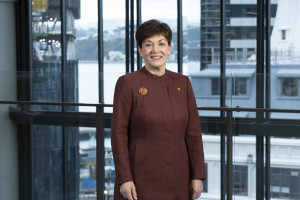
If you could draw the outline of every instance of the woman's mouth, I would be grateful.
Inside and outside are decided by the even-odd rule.
[[[158,60],[162,58],[162,56],[151,56],[151,59],[156,60]]]

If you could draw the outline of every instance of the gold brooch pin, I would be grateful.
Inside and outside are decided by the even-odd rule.
[[[147,88],[143,87],[139,89],[139,94],[144,95],[146,95],[148,92]]]
[[[177,87],[177,90],[180,91],[182,89],[179,87]]]

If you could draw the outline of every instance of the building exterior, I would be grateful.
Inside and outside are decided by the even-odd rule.
[[[226,53],[226,70],[224,90],[225,98],[225,105],[229,107],[256,108],[256,89],[257,78],[262,75],[256,73],[256,24],[254,15],[256,5],[255,1],[233,1],[227,1],[228,14],[231,18],[227,21],[230,25],[226,44],[230,47]],[[269,83],[270,108],[295,110],[299,108],[300,92],[299,40],[295,34],[299,33],[298,26],[294,25],[298,15],[295,7],[299,8],[299,2],[285,1],[272,1],[271,23],[272,27],[270,59],[271,67],[271,73],[267,75]],[[270,199],[300,199],[299,175],[300,169],[298,161],[300,139],[293,137],[271,137],[270,173]],[[255,137],[235,131],[233,150],[233,192],[236,199],[256,199],[256,152]],[[198,107],[220,107],[220,87],[220,58],[215,51],[210,51],[214,53],[201,61],[203,67],[199,72],[189,73],[195,94]],[[202,195],[202,199],[219,199],[220,187],[220,162],[220,136],[215,136],[206,131],[203,137],[207,168],[207,192]],[[268,115],[270,120],[286,119],[295,120],[300,119],[300,113],[279,113],[273,112]],[[233,112],[233,116],[237,119],[256,119],[256,112]],[[220,111],[212,111],[200,110],[199,115],[204,118],[209,117],[220,117]],[[201,44],[203,49],[208,45],[214,46],[204,37]],[[210,9],[214,1],[203,1],[202,8],[206,8],[206,3],[210,2]],[[202,25],[202,29],[207,27]]]
[[[230,62],[232,61],[239,62],[248,58],[255,54],[256,50],[256,32],[257,0],[225,0],[226,10],[226,60]],[[200,70],[205,69],[208,64],[220,62],[220,19],[219,21],[220,13],[220,1],[214,0],[202,0],[201,3],[201,66]],[[278,1],[276,0],[271,0],[271,25],[270,29],[272,30],[276,14]]]
[[[76,34],[73,20],[80,19],[80,0],[70,1],[66,1],[66,19],[66,56],[67,61],[64,67],[61,61],[62,51],[61,21],[60,4],[60,0],[50,1],[43,1],[34,0],[32,7],[32,44],[33,48],[32,63],[32,76],[27,79],[28,86],[31,90],[27,100],[39,102],[78,102],[78,58],[76,57],[75,44]],[[33,137],[34,177],[34,195],[36,199],[64,199],[64,187],[63,179],[68,176],[67,185],[67,199],[79,199],[80,166],[79,163],[79,127],[33,125],[31,129]],[[69,107],[42,105],[36,105],[31,109],[36,111],[67,112],[78,112],[78,107]],[[63,170],[63,159],[67,159],[67,165],[65,170]],[[65,158],[63,152],[67,152],[67,158]]]

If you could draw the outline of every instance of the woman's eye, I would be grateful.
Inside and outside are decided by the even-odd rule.
[[[160,43],[160,46],[165,46],[165,43]]]
[[[148,47],[151,47],[151,44],[147,44],[144,46]]]

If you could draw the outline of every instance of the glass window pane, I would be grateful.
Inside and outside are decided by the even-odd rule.
[[[190,77],[193,87],[198,107],[216,107],[220,106],[220,38],[220,1],[209,1],[205,0],[199,1],[192,1],[183,1],[183,33],[184,53],[184,57],[184,65]],[[213,112],[203,111],[199,111],[200,116],[220,116],[220,112],[218,111]]]
[[[32,125],[33,145],[33,173],[34,181],[33,190],[35,199],[42,199],[49,200],[51,199],[64,200],[64,188],[67,184],[67,192],[71,199],[78,199],[79,193],[79,127],[70,127],[38,125]],[[67,183],[65,183],[65,176],[68,176]],[[64,155],[68,155],[68,157],[64,159]]]
[[[103,0],[103,25],[104,33],[103,31],[104,51],[104,102],[109,104],[113,104],[113,96],[115,84],[118,78],[126,73],[126,61],[125,63],[126,55],[125,42],[126,36],[125,21],[125,1],[121,0],[114,1],[108,0]],[[104,111],[107,112],[112,112],[112,108],[105,108]]]
[[[256,181],[256,144],[256,140],[255,136],[247,135],[242,136],[234,136],[233,139],[233,178],[232,176],[233,184],[233,192],[234,198],[239,198],[239,196],[244,196],[245,199],[250,199],[254,196],[256,196],[255,191],[256,184],[255,179]]]
[[[182,2],[183,26],[183,74],[187,75],[192,73],[199,72],[201,69],[200,61],[201,61],[200,45],[201,43],[201,28],[200,24],[201,14],[201,6],[200,2],[202,1],[187,0]]]
[[[295,199],[295,200],[300,198],[300,170],[299,165],[294,161],[299,159],[299,146],[300,144],[299,139],[278,137],[277,138],[273,137],[271,140],[271,160],[270,179],[271,177],[270,186],[270,192],[271,198],[284,199]]]
[[[72,7],[76,7],[73,10],[69,8],[67,10],[67,29],[68,43],[67,47],[68,55],[68,64],[73,58],[78,64],[78,78],[77,82],[78,94],[78,101],[81,103],[99,103],[99,94],[98,53],[98,0],[81,0],[79,3],[79,12],[77,9],[77,5]],[[80,107],[78,111],[91,112],[95,112],[95,108],[91,107]],[[75,31],[74,37],[71,37],[69,29]]]
[[[151,19],[156,19],[168,24],[170,27],[172,31],[172,50],[167,62],[166,68],[169,70],[176,72],[178,71],[177,60],[177,28],[177,1],[175,0],[167,0],[163,1],[159,0],[151,0],[146,1],[141,1],[142,5],[141,3],[142,22],[144,22]]]
[[[79,145],[80,167],[80,189],[79,187],[80,194],[80,198],[81,200],[88,199],[95,199],[96,197],[96,169],[97,171],[96,164],[96,128],[80,127],[79,130]]]
[[[62,69],[61,60],[61,19],[60,12],[61,8],[60,1],[48,0],[50,1],[40,0],[32,0],[32,36],[33,58],[32,56],[33,64],[30,70],[35,72],[35,77],[30,78],[31,88],[31,101],[38,101],[61,102],[63,98],[62,81],[61,73]]]
[[[298,41],[298,37],[299,30],[295,27],[299,19],[297,10],[291,5],[283,1],[278,1],[276,9],[274,7],[272,11],[275,15],[275,19],[274,21],[270,39],[271,52],[270,57],[271,65],[270,86],[271,108],[284,109],[299,109],[300,97],[300,71],[299,67],[300,61],[300,44]],[[271,113],[271,118],[299,119],[300,114]]]

